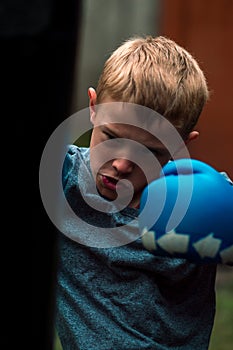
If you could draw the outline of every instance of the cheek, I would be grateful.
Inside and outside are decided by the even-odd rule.
[[[97,177],[96,176],[101,170],[105,169],[105,170],[110,168],[112,163],[112,160],[109,160],[109,155],[108,153],[104,154],[103,152],[95,152],[95,150],[94,148],[90,150],[90,164],[93,177]]]
[[[92,133],[92,136],[90,142],[90,163],[92,171],[93,174],[96,175],[98,170],[101,166],[103,163],[105,156],[102,151],[102,146],[101,149],[101,153],[100,150],[99,152],[101,143],[102,143],[101,136],[98,130],[94,129]],[[99,144],[99,148],[98,146]]]
[[[147,177],[145,173],[140,168],[136,168],[138,169],[135,169],[132,175],[131,179],[134,185],[135,189],[140,189],[144,188],[147,184]]]
[[[103,168],[110,167],[114,158],[114,150],[109,147],[107,147],[103,141],[96,137],[92,141],[90,145],[90,156],[91,168],[97,173],[100,168]]]
[[[90,141],[90,148],[92,148],[96,146],[97,144],[101,142],[100,137],[98,130],[94,129],[92,132],[92,133]]]

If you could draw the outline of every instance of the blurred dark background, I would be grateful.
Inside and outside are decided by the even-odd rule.
[[[57,254],[56,245],[56,230],[46,214],[40,198],[39,187],[39,169],[40,159],[47,140],[56,127],[70,115],[71,98],[72,94],[75,62],[78,58],[80,21],[82,4],[80,0],[7,0],[2,0],[0,6],[0,48],[1,72],[0,76],[1,86],[1,116],[4,123],[3,131],[7,157],[3,172],[7,176],[6,185],[8,201],[11,206],[11,212],[8,220],[9,226],[7,234],[11,241],[4,245],[7,259],[5,263],[6,278],[2,284],[4,293],[2,300],[5,313],[1,314],[3,327],[1,339],[1,344],[4,349],[11,349],[16,347],[45,350],[51,350],[53,345],[54,331],[53,327],[54,299],[53,291],[56,273]],[[28,301],[30,301],[30,311],[28,314]],[[9,260],[13,266],[9,269]],[[16,253],[12,254],[14,246]]]

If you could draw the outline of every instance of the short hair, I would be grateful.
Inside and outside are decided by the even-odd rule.
[[[134,103],[145,106],[154,110],[170,121],[184,136],[188,134],[196,124],[204,106],[209,97],[209,93],[205,76],[195,58],[187,51],[172,40],[164,36],[159,36],[154,38],[150,36],[144,37],[133,37],[127,40],[111,54],[105,63],[102,74],[100,76],[97,88],[97,103],[101,103],[106,96],[116,101]]]

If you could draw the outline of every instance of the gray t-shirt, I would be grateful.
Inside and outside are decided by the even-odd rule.
[[[64,350],[165,350],[207,350],[215,316],[215,287],[216,265],[195,265],[184,259],[179,259],[155,256],[143,248],[140,237],[130,243],[115,247],[100,248],[81,243],[83,237],[95,234],[84,225],[80,224],[80,241],[76,242],[77,228],[73,226],[74,235],[72,237],[72,227],[75,223],[66,216],[64,224],[69,226],[70,235],[61,234],[59,238],[59,259],[57,279],[56,310],[56,327]],[[139,210],[131,208],[125,208],[119,212],[111,213],[100,212],[87,204],[83,195],[92,196],[86,183],[92,178],[89,163],[89,149],[71,146],[67,154],[64,165],[63,178],[64,191],[71,208],[86,222],[97,227],[100,236],[102,227],[117,227],[123,230],[126,223],[128,227],[138,219]],[[101,197],[95,194],[94,199],[102,201]],[[131,231],[135,230],[134,223]]]

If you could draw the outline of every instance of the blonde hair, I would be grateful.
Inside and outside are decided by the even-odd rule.
[[[146,36],[145,38],[141,37],[134,37],[126,41],[118,48],[113,52],[106,62],[98,83],[97,90],[97,103],[101,103],[105,97],[109,97],[116,101],[136,103],[151,108],[165,117],[178,129],[184,134],[188,134],[196,124],[206,101],[208,100],[209,94],[205,77],[197,62],[190,53],[170,39],[163,36],[154,37]]]

